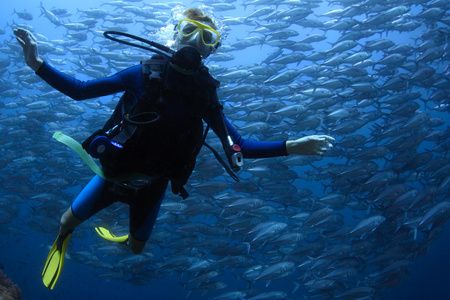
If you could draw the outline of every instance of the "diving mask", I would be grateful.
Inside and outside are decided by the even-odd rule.
[[[178,22],[177,27],[176,45],[178,50],[186,46],[195,47],[204,58],[210,55],[217,47],[219,43],[220,39],[220,33],[212,27],[198,21],[190,19],[183,19]]]

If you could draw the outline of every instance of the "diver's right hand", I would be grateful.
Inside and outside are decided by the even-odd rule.
[[[14,28],[13,31],[20,45],[22,46],[26,63],[35,71],[37,71],[44,61],[38,56],[37,46],[37,42],[32,33],[25,29],[21,28]]]
[[[290,140],[286,141],[286,149],[288,154],[311,155],[322,155],[328,150],[333,147],[332,143],[335,139],[333,137],[326,135],[311,135],[307,136],[294,140]]]

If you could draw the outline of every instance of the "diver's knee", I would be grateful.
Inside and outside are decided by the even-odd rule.
[[[146,242],[147,241],[142,241],[134,239],[130,234],[130,236],[129,243],[131,251],[135,254],[141,254],[145,246]]]
[[[84,221],[80,220],[76,217],[73,214],[71,207],[70,206],[62,216],[60,220],[60,227],[68,230],[72,230]]]

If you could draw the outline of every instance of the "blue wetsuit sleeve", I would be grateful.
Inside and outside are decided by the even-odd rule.
[[[77,79],[61,72],[52,67],[47,63],[45,61],[37,71],[36,74],[54,88],[68,96],[76,100],[83,100],[108,95],[127,90],[131,82],[136,80],[136,74],[140,69],[139,65],[121,71],[111,76],[98,79],[83,81]]]
[[[281,141],[265,142],[253,140],[245,140],[223,114],[223,107],[218,100],[217,91],[218,84],[215,87],[206,91],[210,93],[208,98],[210,105],[206,112],[204,119],[208,125],[212,128],[215,133],[221,140],[224,149],[229,147],[226,135],[228,134],[234,143],[240,146],[242,155],[246,158],[263,158],[283,156],[288,155],[286,148],[286,141]]]
[[[287,156],[288,154],[286,148],[286,141],[262,141],[250,140],[244,139],[226,117],[224,117],[225,124],[227,128],[229,134],[233,141],[241,147],[242,154],[246,158],[263,158],[283,156]]]

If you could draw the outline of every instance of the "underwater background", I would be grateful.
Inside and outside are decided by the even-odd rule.
[[[450,299],[450,228],[447,221],[450,216],[450,138],[449,123],[450,87],[449,50],[450,2],[446,0],[416,1],[347,0],[223,1],[18,1],[2,1],[0,36],[0,179],[0,268],[22,289],[22,299],[383,299]],[[167,192],[155,228],[143,254],[135,255],[123,247],[109,244],[95,235],[94,226],[106,226],[118,233],[127,233],[128,209],[119,203],[104,210],[77,228],[69,246],[63,272],[54,290],[50,291],[43,286],[40,276],[49,248],[56,236],[60,217],[77,194],[93,175],[75,154],[51,138],[57,129],[81,141],[104,124],[121,95],[77,102],[52,89],[25,65],[22,50],[13,35],[12,28],[21,27],[31,30],[37,39],[40,55],[57,69],[85,80],[107,76],[138,63],[152,54],[106,40],[101,34],[105,30],[124,31],[163,43],[172,37],[176,17],[187,7],[200,7],[213,15],[224,35],[221,47],[205,61],[214,77],[221,81],[219,96],[225,107],[224,112],[244,138],[266,141],[293,139],[312,134],[328,134],[336,139],[333,149],[323,157],[292,156],[245,161],[238,184],[231,180],[209,151],[203,149],[198,158],[195,172],[188,182],[189,198],[184,201]],[[218,139],[211,133],[207,140],[220,150]]]

